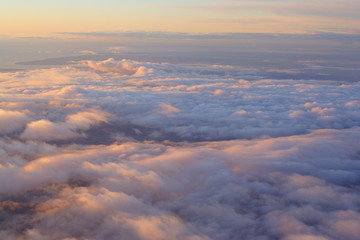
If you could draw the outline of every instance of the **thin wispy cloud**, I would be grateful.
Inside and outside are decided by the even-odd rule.
[[[349,0],[345,2],[336,0],[326,1],[321,0],[315,1],[286,1],[282,0],[268,1],[237,1],[232,0],[228,1],[214,2],[190,5],[178,5],[179,8],[183,8],[200,12],[208,12],[214,15],[208,19],[202,18],[203,21],[224,26],[229,25],[241,31],[241,26],[249,32],[255,31],[260,32],[264,31],[268,33],[270,28],[274,32],[295,32],[300,33],[316,31],[327,31],[332,27],[336,26],[339,28],[347,26],[358,30],[357,24],[359,21],[360,6],[358,1]],[[268,30],[263,29],[266,26]],[[169,5],[169,8],[174,7]]]
[[[215,2],[197,5],[194,9],[201,10],[207,10],[230,13],[244,13],[252,11],[255,13],[255,16],[263,14],[267,15],[272,14],[280,15],[284,16],[288,15],[292,16],[296,15],[307,16],[305,15],[312,16],[324,17],[335,18],[333,17],[342,18],[359,18],[360,5],[358,1],[350,0],[343,1],[335,0],[323,1],[325,0],[307,1],[300,1],[296,0],[292,1],[280,0],[261,1],[226,0],[228,1]]]
[[[125,31],[166,31],[194,33],[225,32],[234,32],[302,33],[327,30],[331,28],[343,28],[358,29],[360,7],[357,0],[328,0],[302,1],[296,0],[252,1],[244,0],[208,1],[204,0],[190,1],[175,1],[167,3],[155,0],[151,1],[113,2],[101,5],[98,1],[92,0],[85,6],[79,2],[73,3],[70,9],[65,2],[58,2],[51,4],[38,4],[36,0],[34,5],[31,1],[18,0],[9,4],[7,10],[1,14],[3,24],[2,28],[5,35],[26,36],[54,36],[54,32],[84,32],[95,31],[102,32]],[[31,29],[23,27],[29,24],[33,25]],[[13,22],[11,28],[4,23]],[[27,12],[26,9],[35,9]],[[16,14],[22,12],[22,15]]]

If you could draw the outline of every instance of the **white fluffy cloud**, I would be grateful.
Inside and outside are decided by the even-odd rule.
[[[360,86],[358,82],[274,80],[260,78],[255,71],[226,66],[183,66],[109,59],[101,62],[88,61],[89,69],[71,67],[27,71],[20,73],[0,73],[0,78],[7,83],[0,90],[1,104],[0,117],[0,193],[1,239],[91,240],[132,239],[147,240],[176,239],[199,240],[222,239],[226,240],[249,239],[261,240],[272,239],[294,240],[311,239],[317,240],[332,239],[356,240],[359,236],[360,212],[360,197],[358,189],[360,163],[359,154],[360,131],[359,94]]]

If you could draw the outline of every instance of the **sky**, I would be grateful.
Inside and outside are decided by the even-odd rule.
[[[359,33],[360,11],[360,3],[356,0],[322,0],[306,1],[294,0],[256,0],[252,1],[240,0],[199,0],[167,1],[155,0],[151,1],[139,0],[130,1],[116,0],[101,1],[97,0],[58,1],[32,0],[19,0],[9,1],[1,0],[0,23],[1,34],[12,36],[52,36],[59,32],[102,32],[125,31],[159,31],[205,33],[221,32],[280,33],[304,33],[325,32],[348,33]]]

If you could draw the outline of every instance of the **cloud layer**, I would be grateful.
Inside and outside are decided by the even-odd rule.
[[[183,66],[171,64],[108,59],[103,61],[84,61],[78,66],[9,73],[0,73],[1,88],[0,119],[0,238],[6,240],[15,239],[38,240],[70,240],[136,239],[147,240],[176,239],[199,240],[222,239],[253,239],[257,240],[276,239],[292,240],[313,239],[317,240],[332,239],[356,240],[359,235],[360,214],[359,175],[360,110],[359,83],[339,81],[283,80],[263,79],[256,70],[216,65]]]

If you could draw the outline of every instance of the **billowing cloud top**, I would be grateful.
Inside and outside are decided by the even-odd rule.
[[[139,239],[143,240],[180,239],[194,240],[227,239],[253,239],[257,240],[276,239],[292,240],[313,239],[319,240],[330,239],[356,240],[360,234],[360,198],[358,190],[359,175],[360,109],[360,82],[301,80],[285,80],[263,79],[256,70],[243,69],[230,66],[211,65],[183,66],[171,64],[108,59],[103,61],[84,61],[77,67],[66,67],[0,74],[2,85],[0,89],[0,189],[1,239],[52,240],[68,240]]]

